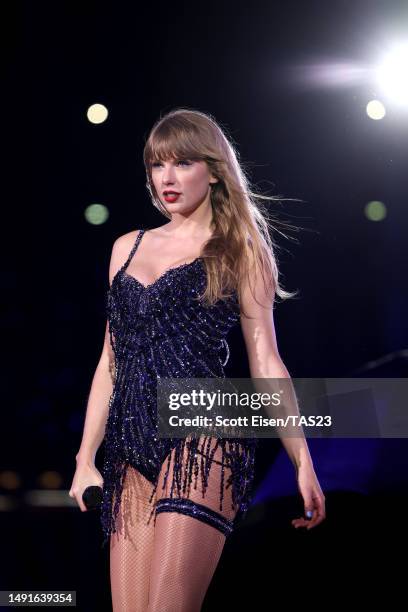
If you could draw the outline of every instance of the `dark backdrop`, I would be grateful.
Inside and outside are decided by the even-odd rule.
[[[304,228],[289,240],[279,238],[282,281],[287,290],[300,289],[300,298],[277,306],[275,320],[280,353],[292,377],[352,376],[368,362],[395,353],[387,376],[406,376],[407,325],[408,290],[405,279],[407,211],[408,115],[390,108],[384,121],[369,120],[364,107],[378,93],[368,81],[331,88],[305,82],[306,65],[346,61],[358,66],[375,62],[387,42],[406,33],[408,14],[406,2],[334,1],[330,2],[235,2],[207,3],[19,2],[2,5],[4,174],[2,184],[3,243],[2,272],[3,302],[3,430],[0,469],[18,475],[16,488],[2,473],[2,531],[9,534],[11,548],[18,551],[2,588],[79,588],[75,579],[57,581],[50,569],[54,558],[75,558],[76,548],[63,548],[63,523],[69,515],[72,534],[82,533],[96,560],[99,534],[95,515],[86,517],[73,508],[39,512],[27,522],[24,492],[42,488],[41,474],[50,469],[60,475],[59,490],[69,491],[82,432],[87,396],[102,345],[105,322],[104,304],[111,247],[116,237],[133,229],[160,225],[166,221],[153,207],[146,192],[142,150],[150,128],[159,115],[181,105],[212,113],[229,131],[254,184],[262,192],[302,200],[285,202],[277,207],[282,219]],[[239,327],[230,336],[231,356],[226,373],[244,377],[248,371]],[[256,482],[261,483],[279,449],[274,441],[262,444]],[[92,202],[103,203],[109,210],[108,222],[99,226],[88,224],[83,211]],[[105,124],[93,125],[86,118],[87,107],[97,101],[106,105],[110,114]],[[381,222],[368,221],[363,209],[370,200],[384,201],[388,216]],[[38,546],[45,525],[45,539],[55,547],[38,563]],[[7,511],[9,499],[17,499],[21,514]],[[398,470],[404,447],[399,446],[393,469]],[[94,529],[91,547],[85,524]],[[28,528],[23,535],[16,527],[22,523]],[[395,441],[387,441],[391,453]]]

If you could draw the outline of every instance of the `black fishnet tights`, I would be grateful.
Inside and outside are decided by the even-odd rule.
[[[220,530],[193,517],[173,511],[158,513],[155,525],[152,517],[150,524],[146,525],[151,509],[149,501],[153,485],[136,470],[129,466],[127,470],[118,517],[117,532],[111,535],[110,548],[110,569],[113,612],[199,612],[205,595],[219,561],[225,542],[226,537]],[[212,462],[206,495],[202,497],[199,474],[197,490],[191,485],[189,499],[210,508],[231,521],[237,512],[231,508],[231,487],[224,489],[223,511],[219,511],[221,465]],[[169,497],[174,457],[172,453],[170,468],[165,490],[161,490],[168,459],[163,464],[156,493],[156,501]],[[221,462],[221,449],[217,449],[213,458]],[[224,477],[226,482],[230,473],[225,468]]]

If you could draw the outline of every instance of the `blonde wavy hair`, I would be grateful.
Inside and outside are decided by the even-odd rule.
[[[256,282],[257,270],[261,271],[266,292],[274,292],[282,300],[295,297],[297,293],[284,290],[279,282],[279,273],[275,253],[277,246],[271,234],[280,227],[299,229],[270,216],[260,201],[282,201],[281,196],[267,196],[253,191],[246,171],[239,159],[239,154],[227,132],[210,114],[187,108],[176,108],[157,120],[149,134],[144,147],[143,156],[147,179],[146,185],[153,204],[164,216],[171,219],[171,214],[160,200],[153,184],[151,172],[152,163],[173,159],[204,160],[213,176],[219,179],[217,183],[211,184],[212,236],[205,244],[201,254],[207,272],[207,288],[200,298],[208,304],[214,304],[217,300],[231,298],[231,292],[236,290],[241,304],[243,279],[247,279],[253,296],[254,290],[251,281]],[[279,230],[280,235],[287,236]]]

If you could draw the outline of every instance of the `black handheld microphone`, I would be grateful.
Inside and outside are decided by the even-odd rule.
[[[82,497],[83,502],[88,510],[94,510],[98,509],[101,503],[103,495],[102,492],[102,488],[98,486],[88,486],[84,491]]]

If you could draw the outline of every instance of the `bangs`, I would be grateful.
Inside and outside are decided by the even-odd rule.
[[[194,134],[189,129],[189,133],[184,129],[180,129],[180,126],[175,127],[163,124],[151,135],[145,152],[146,154],[146,161],[148,165],[158,161],[162,162],[167,160],[185,158],[194,160],[205,159],[202,150],[202,145],[198,133]]]

